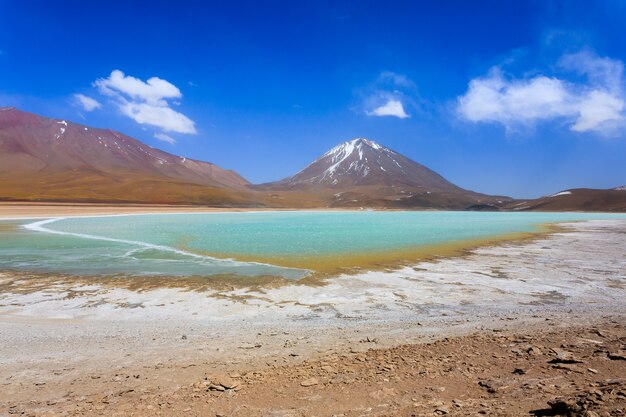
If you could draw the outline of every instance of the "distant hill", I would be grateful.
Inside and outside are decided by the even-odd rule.
[[[561,191],[552,195],[530,200],[519,200],[503,206],[502,209],[517,211],[592,211],[615,212],[626,212],[626,187],[622,186],[610,189],[590,189],[586,188],[572,189]]]
[[[0,108],[0,200],[31,200],[168,203],[227,204],[250,204],[254,199],[247,187],[248,182],[238,174],[209,163],[173,155],[151,147],[137,140],[112,130],[93,128],[63,120],[44,117],[11,108]]]
[[[462,209],[481,204],[501,204],[512,199],[505,197],[489,196],[465,190],[451,183],[437,173],[397,152],[368,139],[357,138],[338,145],[330,150],[296,174],[283,180],[258,186],[257,189],[274,191],[307,193],[318,197],[330,207],[363,206],[403,208],[413,207]]]

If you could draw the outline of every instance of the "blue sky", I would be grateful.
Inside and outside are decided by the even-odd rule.
[[[175,154],[210,161],[235,170],[253,182],[273,181],[291,175],[337,143],[356,137],[371,138],[435,170],[462,187],[486,193],[534,197],[573,187],[609,188],[626,183],[626,93],[623,63],[626,59],[626,1],[391,1],[195,1],[116,2],[0,0],[0,105],[120,131]]]

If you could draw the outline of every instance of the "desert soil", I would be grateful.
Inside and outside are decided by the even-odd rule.
[[[231,364],[227,370],[220,371],[199,352],[195,361],[182,364],[158,364],[142,367],[126,366],[108,371],[91,373],[59,383],[40,381],[21,388],[30,394],[28,399],[17,401],[3,396],[0,411],[9,415],[180,416],[393,416],[480,415],[516,416],[527,415],[552,416],[623,416],[626,412],[626,329],[623,316],[600,317],[595,321],[580,325],[579,317],[569,316],[567,321],[544,319],[544,323],[512,331],[497,329],[425,343],[401,345],[390,348],[377,348],[378,339],[365,337],[348,351],[330,352],[321,357],[286,365],[276,365],[269,361],[264,365]],[[60,367],[54,374],[68,372]],[[51,389],[58,395],[44,395]]]

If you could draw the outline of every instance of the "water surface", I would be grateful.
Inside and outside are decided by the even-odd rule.
[[[41,220],[0,221],[0,269],[85,275],[164,276],[174,277],[227,275],[248,276],[276,276],[289,279],[299,279],[310,273],[311,259],[332,259],[340,267],[342,260],[359,255],[366,258],[374,258],[380,253],[400,252],[499,236],[536,231],[541,224],[556,222],[626,217],[619,214],[561,213],[405,212],[262,212],[200,213],[54,218]]]

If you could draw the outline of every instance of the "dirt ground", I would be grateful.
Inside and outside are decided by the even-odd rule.
[[[142,369],[119,368],[114,371],[88,375],[68,382],[64,386],[46,387],[46,383],[33,384],[31,401],[12,403],[9,398],[0,402],[0,415],[133,416],[396,416],[479,415],[502,416],[626,416],[626,324],[622,317],[612,317],[584,326],[567,326],[547,320],[540,330],[485,330],[465,336],[448,338],[429,343],[404,345],[390,348],[377,348],[378,340],[365,338],[347,352],[338,352],[284,366],[238,363],[227,372],[216,372],[213,363],[195,363],[189,366],[160,364]],[[49,388],[61,393],[57,398],[40,400]],[[175,376],[186,383],[173,386],[167,382]]]

